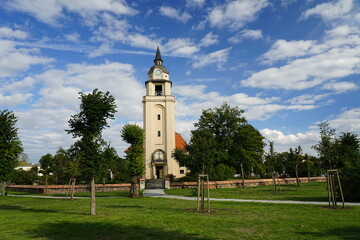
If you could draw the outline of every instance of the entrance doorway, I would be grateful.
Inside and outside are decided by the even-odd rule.
[[[163,179],[164,178],[163,173],[163,166],[156,166],[156,175],[157,179]]]

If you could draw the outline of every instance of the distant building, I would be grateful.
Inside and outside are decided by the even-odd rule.
[[[17,170],[30,171],[33,167],[37,167],[39,171],[41,167],[40,168],[40,164],[29,164],[27,165],[22,165],[15,167],[15,170]],[[40,176],[44,175],[38,172],[38,175]]]
[[[186,167],[180,167],[176,160],[171,156],[175,148],[183,149],[186,145],[186,143],[179,133],[175,133],[175,98],[172,94],[172,83],[170,80],[170,75],[165,66],[162,65],[163,61],[160,52],[159,48],[157,48],[154,64],[150,69],[148,73],[148,79],[145,83],[146,87],[146,94],[143,98],[143,111],[145,138],[145,153],[146,175],[146,179],[162,179],[171,174],[178,178],[186,175]]]

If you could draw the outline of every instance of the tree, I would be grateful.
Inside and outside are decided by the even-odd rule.
[[[353,133],[349,132],[347,133],[342,133],[338,140],[339,146],[339,163],[338,165],[342,178],[343,191],[345,199],[353,201],[360,201],[360,141],[358,135]]]
[[[302,150],[301,146],[299,146],[293,150],[294,149],[290,148],[289,153],[289,160],[294,164],[297,186],[300,187],[300,182],[299,178],[298,169],[299,164],[302,160]]]
[[[191,139],[184,152],[180,150],[175,150],[173,154],[174,158],[178,161],[181,166],[185,166],[191,171],[191,175],[195,176],[200,173],[206,173],[210,175],[210,178],[219,178],[219,174],[215,176],[215,169],[234,169],[240,172],[242,163],[248,175],[254,169],[258,172],[263,172],[262,159],[264,143],[262,142],[264,138],[261,135],[257,130],[247,123],[246,119],[242,116],[243,112],[236,107],[230,107],[226,102],[219,108],[203,110],[198,122],[194,124],[196,129],[191,132]],[[225,165],[229,168],[223,166],[216,168],[221,164]]]
[[[121,135],[122,139],[130,145],[130,146],[126,151],[127,169],[131,177],[132,182],[131,187],[130,197],[139,197],[137,186],[138,180],[145,172],[144,151],[144,134],[143,129],[138,126],[134,124],[127,124],[122,128]]]
[[[70,151],[64,149],[60,147],[54,156],[54,172],[53,172],[56,179],[57,183],[61,184],[65,184],[69,183],[69,179],[72,178],[76,178],[80,176],[79,162],[78,162],[74,156],[71,156]]]
[[[18,162],[18,159],[23,150],[21,141],[18,136],[18,129],[16,126],[17,118],[13,112],[6,110],[2,110],[4,111],[0,111],[0,183],[4,182],[3,183],[3,195],[5,195],[5,191],[6,181],[8,181],[10,175],[14,170]]]
[[[39,161],[41,167],[39,172],[43,174],[45,178],[45,194],[49,193],[48,192],[48,178],[51,173],[53,173],[55,165],[55,160],[53,155],[48,153],[48,154],[42,156]]]
[[[327,166],[327,168],[332,169],[335,167],[338,155],[336,151],[337,151],[337,144],[335,136],[336,130],[331,128],[329,122],[324,122],[320,124],[319,123],[320,131],[320,142],[314,146],[311,147],[318,153],[318,154],[321,160],[325,162]]]
[[[75,150],[77,158],[81,167],[82,172],[87,178],[91,180],[91,203],[90,211],[91,215],[96,215],[95,190],[95,177],[97,177],[99,172],[103,171],[105,165],[102,153],[102,148],[105,144],[101,134],[103,129],[109,126],[107,122],[108,119],[114,119],[114,115],[116,112],[115,98],[108,92],[104,93],[95,88],[92,93],[86,94],[80,92],[79,98],[81,101],[79,114],[73,115],[69,121],[69,125],[70,129],[66,133],[72,134],[73,138],[81,138],[72,146]]]

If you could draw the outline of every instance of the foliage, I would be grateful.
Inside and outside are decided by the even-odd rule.
[[[342,183],[345,200],[360,201],[360,143],[359,139],[357,135],[353,133],[343,133],[339,138],[338,143],[339,141],[339,158],[340,160],[338,164],[342,178]]]
[[[32,185],[38,182],[40,178],[39,179],[38,172],[38,167],[34,166],[29,171],[21,170],[23,169],[15,170],[13,171],[9,179],[12,184],[23,185]]]
[[[104,128],[109,126],[107,122],[108,119],[114,119],[114,115],[116,111],[115,98],[108,92],[104,93],[95,88],[92,93],[86,94],[80,92],[79,100],[81,100],[80,109],[80,113],[72,116],[69,122],[70,130],[65,130],[75,138],[80,138],[72,147],[76,160],[79,161],[81,171],[83,176],[86,176],[87,179],[101,175],[106,167],[106,164],[102,155],[102,147],[104,146],[104,142],[102,138],[101,133]]]
[[[70,178],[76,178],[80,176],[79,162],[73,157],[71,156],[70,151],[66,151],[66,150],[60,147],[54,156],[54,176],[56,177],[57,183],[62,184],[68,184]]]
[[[38,171],[44,175],[51,175],[49,174],[53,173],[55,165],[54,156],[51,154],[49,153],[42,156],[39,161],[40,165],[40,171]]]
[[[144,133],[142,129],[138,126],[134,124],[127,124],[122,128],[121,135],[122,139],[131,146],[126,150],[126,158],[127,168],[126,166],[128,172],[132,178],[131,191],[131,197],[138,197],[139,195],[138,190],[136,185],[139,177],[145,173],[144,150]]]
[[[132,177],[139,177],[145,173],[144,154],[144,149],[143,145],[144,141],[144,133],[142,129],[138,126],[134,124],[126,124],[123,128],[121,132],[121,136],[124,141],[131,145],[126,151],[127,169],[129,173]]]
[[[224,164],[219,164],[215,167],[214,171],[215,170],[213,175],[212,180],[216,180],[220,181],[230,179],[228,178],[233,178],[236,173],[236,171],[234,168]]]
[[[329,122],[324,122],[320,124],[319,123],[320,131],[320,142],[312,147],[318,154],[321,160],[325,163],[326,163],[326,168],[331,169],[332,169],[336,166],[337,156],[338,156],[337,151],[337,147],[335,135],[336,134],[336,130],[331,128]]]
[[[191,138],[189,143],[186,148],[187,151],[175,150],[173,154],[174,158],[178,161],[181,166],[185,166],[190,169],[191,175],[195,176],[200,173],[206,173],[210,175],[210,179],[217,177],[215,168],[220,164],[225,165],[241,173],[241,164],[243,164],[245,171],[247,175],[254,171],[261,174],[265,172],[262,163],[263,149],[265,145],[263,142],[263,138],[259,132],[254,127],[247,123],[246,119],[242,116],[243,112],[236,107],[230,107],[226,102],[219,108],[203,110],[198,122],[194,124],[195,130],[191,131]]]
[[[18,159],[23,150],[22,148],[22,144],[18,136],[18,130],[16,127],[17,118],[13,112],[6,110],[2,110],[4,111],[0,111],[0,182],[7,181],[9,176],[16,166],[18,162]]]

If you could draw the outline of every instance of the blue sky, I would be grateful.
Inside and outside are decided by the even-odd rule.
[[[119,0],[35,0],[31,1],[13,0],[1,0],[0,10],[0,110],[7,109],[15,112],[18,117],[19,134],[31,162],[35,163],[46,153],[54,154],[59,147],[68,148],[74,141],[64,130],[68,128],[68,119],[79,111],[78,91],[89,92],[95,88],[110,92],[117,100],[118,112],[110,128],[104,131],[103,136],[122,155],[127,146],[121,141],[120,130],[125,123],[134,122],[142,125],[142,97],[145,93],[144,83],[147,78],[147,72],[153,64],[156,48],[160,46],[164,64],[170,72],[176,103],[176,129],[189,141],[191,129],[204,109],[219,107],[225,101],[244,110],[247,120],[262,133],[267,140],[274,141],[276,151],[283,151],[301,145],[306,153],[315,154],[311,147],[319,141],[318,124],[327,120],[338,133],[350,131],[360,135],[360,91],[359,87],[360,69],[360,2],[353,0],[328,1],[300,0],[235,0],[225,1],[191,0],[168,1],[146,0],[131,1]]]

